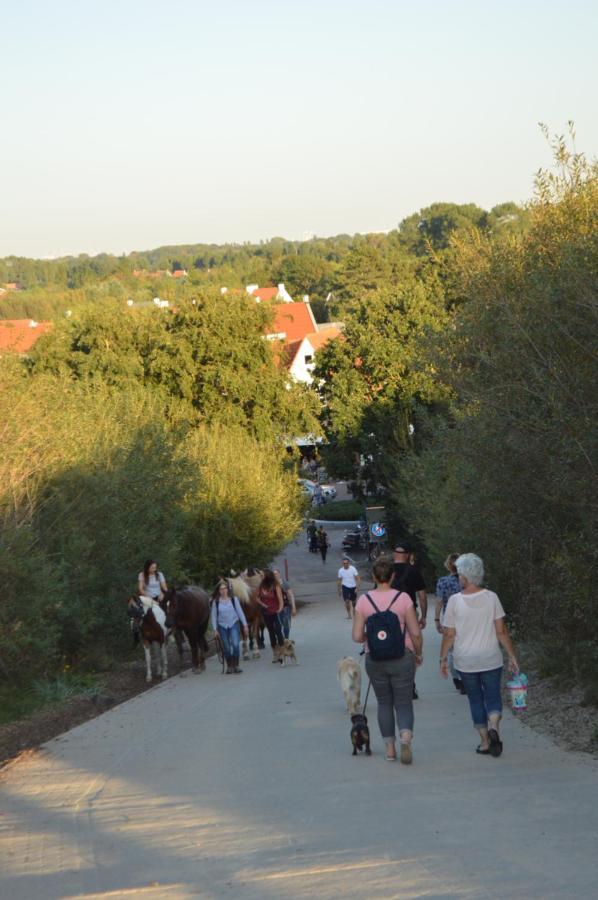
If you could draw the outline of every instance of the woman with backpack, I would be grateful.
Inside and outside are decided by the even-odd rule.
[[[376,589],[360,596],[355,607],[352,634],[353,640],[358,643],[365,642],[366,658],[365,667],[378,702],[378,722],[381,734],[386,746],[386,759],[390,761],[397,759],[396,745],[395,714],[399,731],[401,764],[412,763],[412,744],[414,719],[413,704],[413,692],[416,666],[421,665],[423,640],[412,600],[407,593],[394,590],[390,586],[394,573],[393,560],[382,556],[372,566]]]
[[[212,606],[211,615],[212,627],[216,638],[220,641],[227,664],[226,674],[238,674],[243,671],[239,666],[241,629],[246,640],[248,636],[248,628],[246,618],[240,600],[232,594],[227,580],[221,578],[212,596]]]

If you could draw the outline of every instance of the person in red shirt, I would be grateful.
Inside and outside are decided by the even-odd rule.
[[[257,601],[262,609],[262,615],[268,632],[273,653],[272,663],[283,662],[280,652],[284,640],[280,615],[284,604],[282,590],[273,571],[265,570],[262,581],[258,590]]]

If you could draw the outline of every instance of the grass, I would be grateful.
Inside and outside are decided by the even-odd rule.
[[[14,685],[0,685],[0,725],[25,717],[45,707],[60,704],[76,696],[85,696],[92,697],[102,691],[102,683],[96,676],[65,672],[50,679],[33,681],[28,684]]]

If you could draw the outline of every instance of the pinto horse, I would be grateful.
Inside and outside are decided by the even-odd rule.
[[[205,667],[205,652],[209,649],[205,637],[210,617],[210,605],[209,596],[203,588],[196,586],[191,586],[178,590],[172,587],[165,592],[163,602],[166,613],[166,624],[168,628],[172,628],[184,633],[191,649],[193,671],[203,671]]]
[[[167,635],[166,616],[164,612],[157,601],[145,596],[132,595],[129,599],[127,605],[129,615],[134,625],[134,642],[138,643],[140,636],[144,647],[146,664],[146,683],[152,682],[151,660],[151,649],[154,644],[158,645],[159,651],[156,666],[156,674],[164,679],[168,677],[166,639]]]
[[[231,589],[233,594],[238,597],[242,604],[247,621],[253,659],[261,658],[260,647],[264,647],[263,638],[264,622],[262,616],[262,609],[257,600],[257,594],[264,574],[259,570],[251,568],[241,574],[230,578]],[[242,640],[242,651],[244,660],[250,659],[247,639]]]

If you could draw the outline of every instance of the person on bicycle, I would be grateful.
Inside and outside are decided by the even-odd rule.
[[[211,616],[212,626],[216,639],[220,641],[227,664],[226,674],[238,674],[243,671],[239,666],[241,628],[245,639],[248,639],[248,628],[246,618],[240,600],[232,594],[228,581],[222,578],[212,596],[212,607]]]

